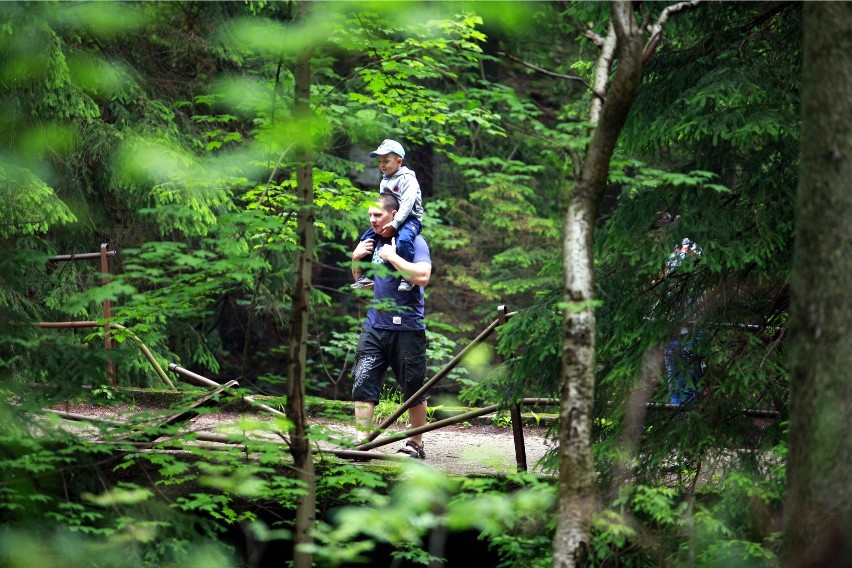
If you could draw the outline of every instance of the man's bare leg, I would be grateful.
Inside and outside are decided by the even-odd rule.
[[[412,428],[417,428],[425,425],[427,418],[427,403],[426,401],[409,409],[409,415]],[[422,441],[422,433],[409,437],[420,445]]]
[[[372,424],[375,405],[374,403],[360,401],[362,402],[355,402],[355,422],[358,429],[364,432],[369,432],[372,428]]]

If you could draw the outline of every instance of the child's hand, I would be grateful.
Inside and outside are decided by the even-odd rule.
[[[388,223],[382,227],[380,234],[386,238],[391,237],[395,237],[397,234],[397,230],[392,223]]]

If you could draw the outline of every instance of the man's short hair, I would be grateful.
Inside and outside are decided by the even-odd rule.
[[[388,193],[381,193],[376,201],[377,205],[382,209],[386,211],[391,211],[399,209],[399,202],[397,198],[393,195]]]

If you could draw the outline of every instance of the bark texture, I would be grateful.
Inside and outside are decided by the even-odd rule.
[[[306,125],[304,137],[299,146],[297,160],[297,190],[299,194],[299,209],[297,227],[300,244],[293,290],[288,351],[287,415],[292,424],[289,434],[290,450],[294,463],[297,479],[303,483],[304,492],[297,500],[293,566],[297,568],[309,568],[312,563],[312,554],[302,546],[312,544],[311,531],[315,521],[316,498],[314,465],[307,430],[307,418],[305,412],[305,388],[309,303],[311,288],[312,263],[315,237],[314,232],[312,164],[309,129],[311,68],[309,54],[298,56],[295,67],[295,110],[297,119]]]
[[[802,89],[800,171],[797,201],[796,237],[791,285],[791,403],[789,465],[785,509],[784,566],[792,567],[815,566],[838,566],[852,558],[852,432],[852,387],[852,295],[852,192],[849,187],[852,171],[852,3],[814,2],[804,4],[804,48]]]
[[[591,518],[595,503],[594,472],[591,448],[591,439],[595,360],[595,339],[593,235],[597,211],[606,186],[609,163],[640,82],[642,66],[643,36],[634,19],[631,2],[613,2],[611,33],[616,35],[617,72],[606,92],[606,100],[601,109],[599,122],[592,136],[581,170],[580,178],[576,181],[565,220],[563,256],[565,283],[563,370],[561,384],[559,471],[559,518],[553,542],[553,567],[564,568],[587,565]],[[608,65],[610,60],[605,49],[602,59]],[[599,69],[598,76],[607,77]]]

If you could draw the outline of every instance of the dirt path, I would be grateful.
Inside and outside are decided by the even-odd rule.
[[[426,464],[450,475],[479,476],[503,475],[517,471],[514,441],[511,429],[481,424],[466,426],[449,426],[424,434],[423,438],[427,455]],[[267,414],[224,412],[201,414],[187,423],[187,430],[211,434],[228,432],[240,428],[239,423],[246,419],[271,423],[275,419]],[[90,417],[113,420],[126,420],[140,413],[155,413],[157,409],[124,405],[105,407],[89,405],[58,405],[54,409]],[[524,427],[524,442],[529,472],[542,473],[537,463],[551,446],[553,442],[545,439],[543,427]],[[313,419],[310,426],[323,429],[343,439],[354,440],[358,433],[352,424],[347,422]],[[401,456],[397,451],[403,444],[398,441],[371,450],[383,454]],[[276,440],[281,440],[272,433],[258,431],[256,435]],[[329,442],[319,442],[320,449],[341,448]],[[374,460],[368,463],[381,463],[385,460]]]
[[[501,475],[517,472],[517,466],[514,439],[511,429],[492,426],[476,425],[468,427],[449,426],[424,434],[423,439],[427,456],[425,463],[450,475],[481,476]],[[524,442],[527,466],[530,472],[543,473],[536,465],[550,447],[542,428],[524,428]],[[377,448],[371,451],[387,454],[401,456],[397,451],[403,444],[401,440]],[[353,437],[358,433],[353,426],[336,424],[329,427]]]

